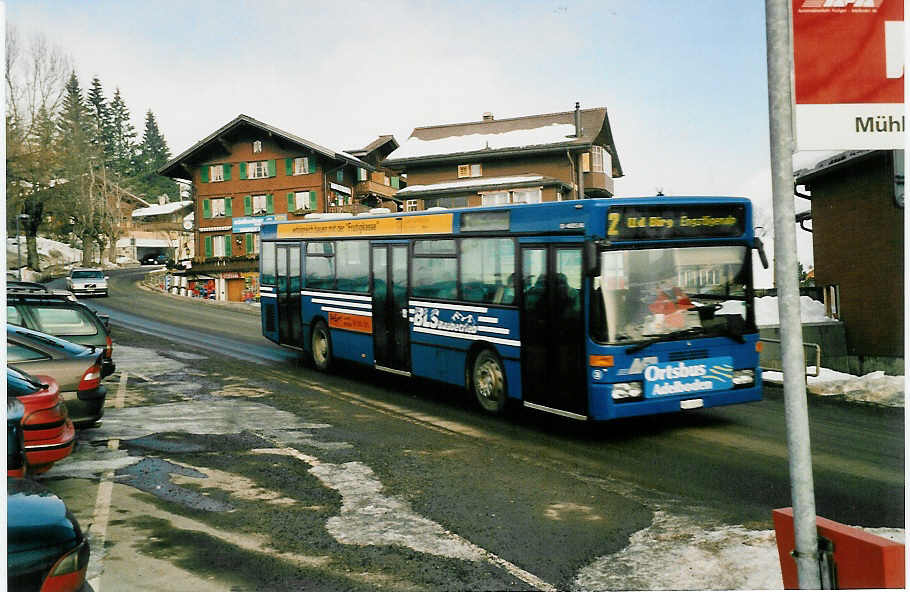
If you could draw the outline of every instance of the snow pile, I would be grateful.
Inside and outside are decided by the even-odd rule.
[[[530,182],[541,181],[544,177],[537,175],[533,176],[495,177],[484,177],[459,181],[455,181],[426,185],[411,185],[398,191],[398,195],[406,194],[410,192],[419,191],[462,188],[467,187],[493,185],[507,185]]]
[[[390,154],[389,160],[447,154],[452,154],[509,148],[515,148],[540,145],[568,143],[575,139],[575,128],[573,124],[554,124],[531,129],[515,130],[503,133],[473,134],[446,137],[434,140],[424,140],[414,137],[409,138],[403,146]]]
[[[780,325],[778,305],[778,298],[774,296],[768,296],[755,299],[755,305],[756,323],[761,327],[776,326]],[[800,297],[800,314],[802,323],[837,322],[837,319],[830,318],[825,316],[825,304],[804,295]]]
[[[840,395],[851,401],[867,402],[892,407],[904,407],[905,376],[889,376],[881,371],[873,372],[860,377],[835,371],[830,369],[821,368],[817,377],[807,376],[807,390],[812,394],[823,396]],[[781,384],[783,380],[782,372],[770,371],[763,371],[762,375],[763,381]],[[815,367],[808,367],[806,375],[815,373]]]
[[[74,248],[65,243],[38,236],[37,239],[37,247],[40,259],[43,265],[62,265],[81,262],[82,257],[82,253],[81,249]],[[17,251],[17,242],[15,237],[7,239],[7,260],[10,267],[15,268],[15,264]],[[20,249],[23,263],[26,261],[27,253],[26,241],[23,235]]]

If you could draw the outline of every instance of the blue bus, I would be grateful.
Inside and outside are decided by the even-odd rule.
[[[611,198],[404,213],[317,214],[311,219],[269,222],[262,226],[260,268],[262,330],[265,338],[311,356],[316,369],[328,370],[336,359],[365,364],[378,370],[465,386],[485,411],[498,414],[509,406],[522,406],[579,420],[606,420],[761,400],[760,343],[755,321],[751,250],[761,246],[753,234],[751,201],[742,197],[658,197],[650,198]]]

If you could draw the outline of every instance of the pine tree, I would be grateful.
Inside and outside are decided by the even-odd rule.
[[[113,151],[111,116],[109,107],[104,96],[100,79],[97,76],[93,78],[87,98],[87,107],[91,121],[92,145],[104,153],[106,163],[110,164]]]
[[[120,94],[120,89],[116,88],[110,107],[111,138],[112,150],[111,161],[113,169],[120,175],[125,177],[133,175],[135,171],[136,143],[135,145],[136,132],[130,121],[129,111]]]
[[[177,184],[172,180],[157,174],[157,169],[167,163],[171,155],[165,140],[159,129],[153,112],[149,109],[146,114],[144,131],[141,143],[138,150],[138,174],[137,183],[140,187],[139,191],[143,193],[150,199],[154,199],[163,194],[168,196],[169,201],[175,201],[179,199]]]

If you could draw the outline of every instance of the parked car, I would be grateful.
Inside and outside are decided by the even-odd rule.
[[[36,592],[74,592],[83,588],[90,555],[90,546],[75,517],[70,513],[62,500],[49,490],[30,479],[7,478],[7,582],[9,591]]]
[[[141,265],[163,265],[167,264],[169,259],[166,255],[162,254],[152,254],[144,256],[141,260]]]
[[[112,358],[113,345],[109,329],[109,321],[106,315],[100,315],[84,304],[62,294],[37,290],[16,289],[7,291],[7,323],[46,333],[82,345],[98,347],[103,349],[104,355],[102,362],[102,379],[108,376],[116,370]]]
[[[7,371],[7,394],[17,398],[25,408],[22,424],[26,460],[29,472],[42,473],[48,470],[53,464],[69,455],[73,448],[75,440],[75,429],[68,416],[65,404],[60,394],[58,384],[49,376],[33,376],[8,366]]]
[[[7,281],[7,292],[38,292],[62,296],[67,298],[73,301],[77,300],[74,294],[68,290],[56,289],[52,289],[43,284],[37,282],[19,281]]]
[[[25,477],[27,472],[27,466],[25,458],[24,439],[21,422],[24,417],[25,407],[16,397],[7,397],[7,477]]]
[[[90,295],[97,295],[108,296],[108,278],[101,269],[95,268],[73,268],[66,280],[67,289],[77,295],[81,294]]]
[[[32,374],[48,375],[56,380],[67,407],[68,415],[77,429],[93,425],[101,419],[107,390],[101,383],[101,373],[103,350],[97,347],[80,345],[50,335],[14,325],[7,324],[7,364]]]

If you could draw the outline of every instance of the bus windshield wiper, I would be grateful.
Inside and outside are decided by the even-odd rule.
[[[693,327],[662,334],[650,336],[652,338],[626,348],[625,353],[630,354],[637,352],[655,343],[666,340],[671,340],[689,336],[702,335],[705,331],[704,327]]]

